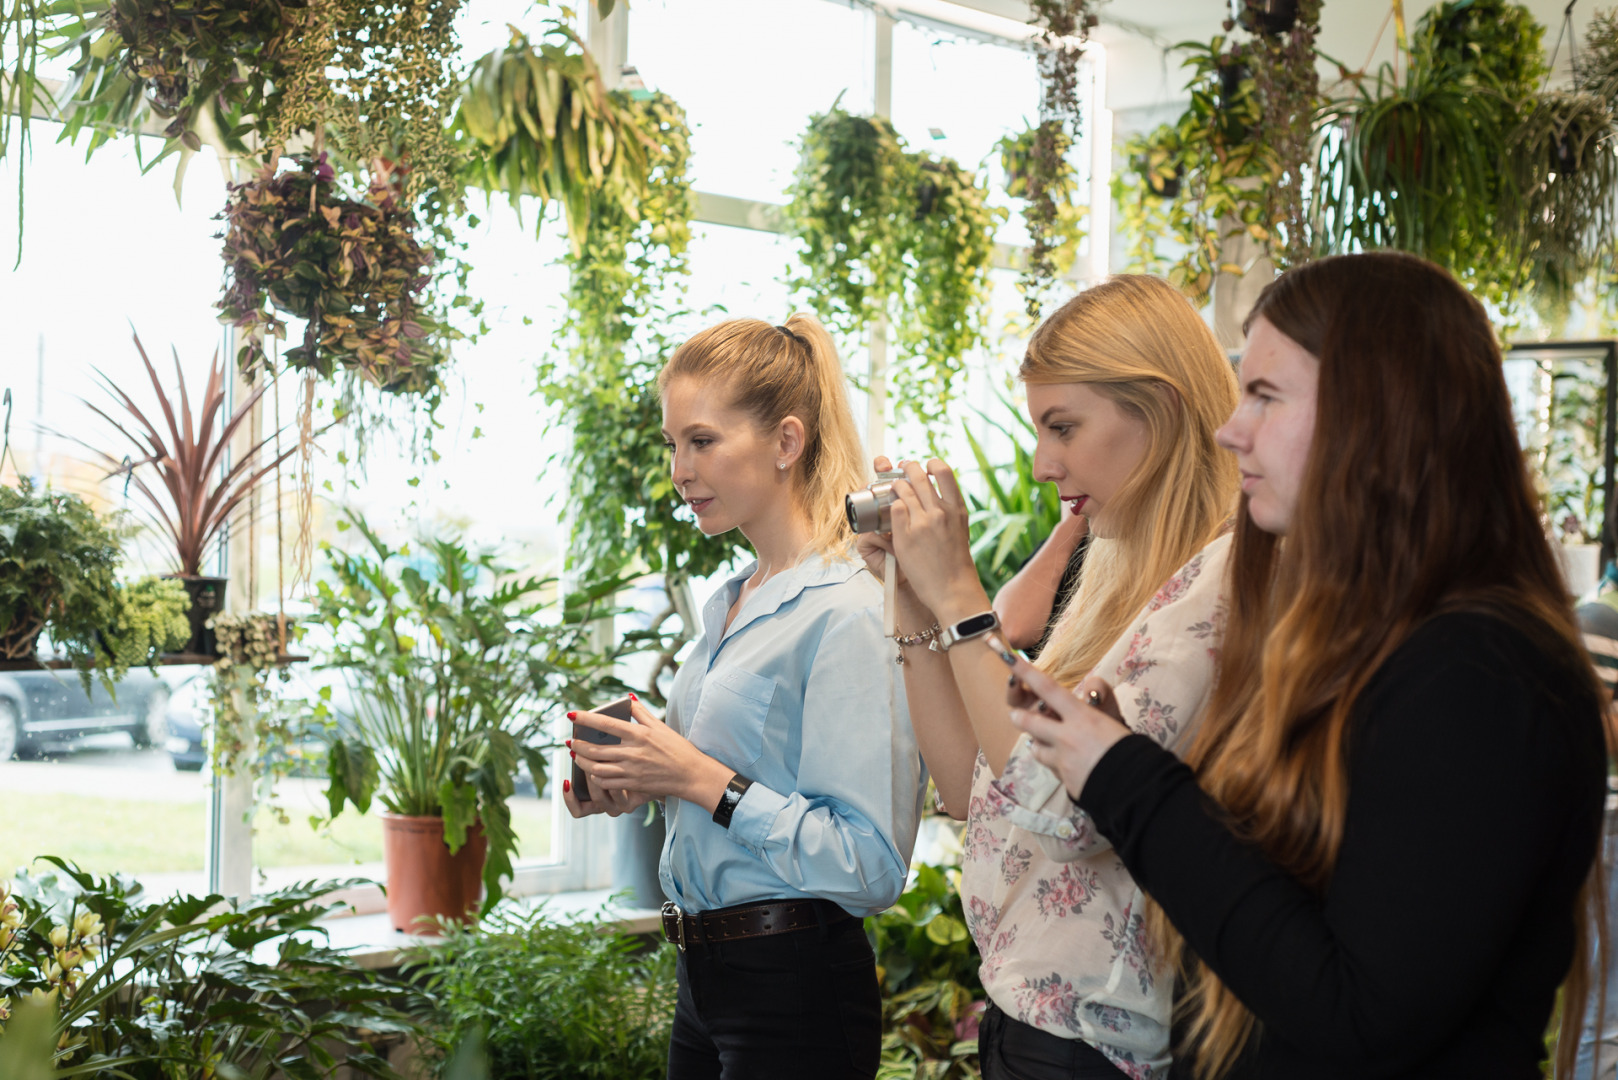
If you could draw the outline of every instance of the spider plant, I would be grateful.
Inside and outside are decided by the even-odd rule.
[[[1514,105],[1475,64],[1440,62],[1427,48],[1413,47],[1402,77],[1391,63],[1382,65],[1375,79],[1359,78],[1350,97],[1328,105],[1322,114],[1328,128],[1321,142],[1316,171],[1315,233],[1331,251],[1389,248],[1415,252],[1452,269],[1458,276],[1495,279],[1512,260],[1498,240],[1501,206],[1511,205],[1516,187],[1501,166],[1507,139],[1516,122]]]
[[[161,412],[160,423],[153,421],[126,392],[98,370],[100,383],[125,411],[124,423],[90,401],[85,404],[132,443],[138,456],[133,461],[90,447],[114,469],[109,475],[128,473],[130,483],[148,503],[153,520],[171,541],[180,577],[199,578],[204,558],[236,511],[266,476],[299,450],[297,442],[265,464],[260,463],[273,435],[256,443],[221,472],[229,445],[269,385],[258,385],[226,418],[224,374],[219,355],[215,352],[198,412],[193,416],[185,379],[176,353],[177,400],[168,393],[137,335],[133,341],[144,363]]]
[[[1594,93],[1554,91],[1538,95],[1531,110],[1511,137],[1511,159],[1515,173],[1515,187],[1522,193],[1517,216],[1520,245],[1529,275],[1544,306],[1552,313],[1566,312],[1574,287],[1596,269],[1618,222],[1618,158],[1614,152],[1618,134],[1608,103]]]

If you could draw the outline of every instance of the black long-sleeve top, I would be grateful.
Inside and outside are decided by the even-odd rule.
[[[1361,696],[1351,717],[1347,817],[1339,857],[1324,895],[1313,894],[1236,835],[1186,765],[1145,736],[1126,736],[1098,762],[1079,799],[1142,887],[1159,902],[1191,948],[1260,1020],[1263,1029],[1232,1075],[1244,1079],[1537,1078],[1555,993],[1573,958],[1575,896],[1591,866],[1601,828],[1605,759],[1598,701],[1570,673],[1577,657],[1547,655],[1512,625],[1477,613],[1432,618],[1385,662]]]

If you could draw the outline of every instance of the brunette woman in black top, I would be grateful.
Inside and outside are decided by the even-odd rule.
[[[1515,431],[1495,340],[1483,309],[1445,272],[1415,257],[1383,253],[1330,258],[1290,271],[1268,287],[1250,317],[1239,408],[1220,435],[1243,469],[1243,507],[1231,568],[1229,623],[1215,695],[1186,764],[1116,722],[1107,684],[1092,678],[1070,695],[1018,660],[1015,672],[1061,719],[1017,708],[1013,715],[1159,908],[1148,917],[1152,939],[1183,962],[1186,1045],[1176,1056],[1176,1074],[1247,1078],[1537,1078],[1558,986],[1565,987],[1557,1074],[1569,1074],[1587,983],[1590,878],[1601,825],[1605,760],[1598,684],[1582,649],[1566,589],[1542,529]]]

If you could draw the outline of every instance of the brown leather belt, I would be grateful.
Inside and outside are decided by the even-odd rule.
[[[834,903],[820,899],[807,899],[773,901],[716,910],[704,913],[685,912],[672,902],[666,902],[661,909],[662,932],[666,941],[674,943],[683,951],[689,946],[766,936],[837,923],[855,917]]]

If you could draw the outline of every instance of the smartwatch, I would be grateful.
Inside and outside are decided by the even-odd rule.
[[[992,610],[980,614],[974,615],[942,628],[928,647],[935,651],[944,652],[958,642],[982,636],[998,628],[1000,624],[997,616]]]
[[[735,809],[746,791],[753,784],[751,780],[735,773],[731,778],[721,796],[712,816],[713,822],[728,830]]]

